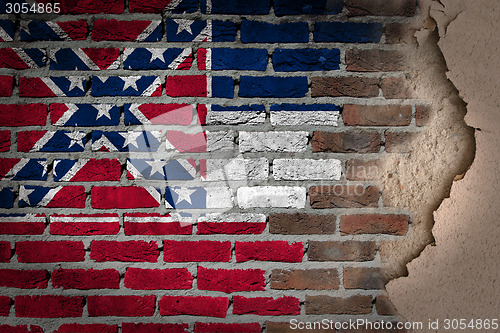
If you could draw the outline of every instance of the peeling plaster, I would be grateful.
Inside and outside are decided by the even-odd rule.
[[[401,315],[408,321],[421,321],[425,323],[429,320],[440,319],[442,329],[436,330],[425,329],[426,332],[446,332],[442,326],[444,318],[485,319],[497,319],[500,312],[500,267],[500,225],[498,221],[500,214],[498,161],[500,161],[500,109],[500,67],[498,56],[500,45],[500,11],[496,2],[492,0],[443,0],[430,2],[429,13],[436,22],[439,32],[438,46],[444,57],[448,69],[446,76],[458,90],[459,96],[466,104],[466,124],[475,128],[476,149],[474,162],[461,180],[454,182],[448,198],[444,200],[433,214],[435,222],[432,231],[434,241],[419,254],[415,252],[416,258],[407,265],[408,276],[390,281],[386,287],[391,300]],[[424,189],[419,194],[429,195],[428,190]],[[441,105],[447,109],[446,97]],[[454,155],[468,152],[457,150]],[[433,34],[419,31],[429,36]]]

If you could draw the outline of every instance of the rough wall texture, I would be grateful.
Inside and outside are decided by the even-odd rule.
[[[2,181],[0,233],[1,285],[0,312],[7,326],[19,325],[17,331],[161,331],[286,332],[289,319],[342,321],[352,318],[392,321],[398,318],[383,290],[387,278],[403,274],[401,268],[431,241],[432,211],[447,191],[454,176],[465,171],[473,153],[470,129],[462,121],[465,108],[444,75],[444,64],[435,47],[436,34],[412,33],[428,23],[414,1],[274,1],[272,7],[269,1],[130,1],[69,1],[61,5],[61,15],[2,15],[2,27],[0,140]],[[430,199],[419,190],[434,179]]]
[[[440,323],[439,329],[426,329],[430,332],[445,332],[445,319],[465,319],[468,326],[464,331],[496,331],[487,327],[487,322],[498,318],[500,288],[498,263],[500,256],[498,216],[500,212],[498,202],[499,178],[496,165],[500,157],[498,145],[500,134],[498,128],[500,123],[499,110],[500,103],[497,92],[500,88],[498,58],[500,12],[496,1],[443,1],[430,3],[429,14],[436,20],[440,35],[438,44],[444,56],[448,70],[447,75],[457,88],[467,107],[466,123],[475,128],[476,150],[474,161],[463,179],[453,184],[449,198],[445,199],[434,214],[435,224],[432,230],[435,240],[434,246],[427,246],[420,256],[408,265],[409,276],[391,281],[387,287],[391,299],[401,314],[408,320],[425,321],[438,319]]]

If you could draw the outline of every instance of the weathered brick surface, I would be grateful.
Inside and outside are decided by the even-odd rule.
[[[334,97],[346,96],[353,97],[377,97],[379,94],[379,79],[375,78],[369,78],[351,77],[312,77],[312,96],[315,97],[329,96]]]
[[[338,133],[334,132],[314,132],[312,139],[312,144],[313,152],[351,153],[376,153],[380,151],[381,142],[380,133],[369,131],[357,131],[355,132]]]
[[[309,241],[308,257],[310,261],[369,261],[374,260],[377,248],[375,243],[370,241],[345,241],[341,242],[337,241]]]
[[[269,231],[273,234],[295,234],[299,235],[304,234],[334,234],[336,226],[336,215],[315,215],[299,213],[289,214],[281,213],[279,214],[273,214],[269,216]]]
[[[290,270],[276,269],[273,270],[270,278],[271,280],[270,285],[272,289],[294,289],[298,290],[313,289],[324,290],[335,289],[339,289],[339,281],[337,269],[320,269],[298,270]]]
[[[351,49],[346,51],[346,63],[348,71],[358,72],[401,71],[405,69],[406,64],[404,55],[400,51],[369,49],[364,50],[356,49]]]
[[[377,214],[361,214],[357,215],[344,215],[340,217],[340,230],[342,234],[380,234],[405,235],[408,229],[409,221],[409,216],[405,215]]]
[[[336,322],[349,318],[396,320],[395,313],[383,295],[378,252],[386,238],[405,236],[410,231],[410,212],[391,213],[378,180],[389,154],[409,151],[420,126],[429,125],[430,102],[416,94],[410,64],[417,26],[415,1],[319,0],[128,0],[63,0],[60,13],[10,17],[0,5],[0,42],[0,153],[0,263],[0,332],[292,332],[287,319],[314,320],[323,315]]]
[[[306,296],[305,305],[307,315],[308,314],[316,314],[320,315],[329,314],[346,314],[351,315],[368,314],[372,312],[372,297],[370,296],[355,295],[348,298],[334,297],[323,295],[316,296]]]
[[[353,267],[352,267],[345,267],[344,270],[344,287],[347,289],[383,289],[387,280],[382,273],[380,268]]]
[[[337,185],[333,186],[316,186],[310,188],[310,204],[312,208],[350,208],[377,207],[379,198],[379,189],[374,186],[365,187],[361,185]]]
[[[407,105],[380,105],[375,106],[355,105],[344,105],[343,119],[345,124],[349,126],[406,126],[410,124],[412,115],[411,106]]]

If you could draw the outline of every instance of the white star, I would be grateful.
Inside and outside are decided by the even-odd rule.
[[[108,79],[110,77],[105,77],[97,76],[98,79],[103,83],[105,83]]]
[[[140,76],[129,76],[127,77],[122,77],[120,78],[124,81],[124,85],[123,90],[124,92],[128,87],[132,87],[133,89],[137,91],[138,89],[136,82],[142,77]]]
[[[150,176],[152,176],[157,172],[161,174],[162,176],[166,175],[164,173],[164,167],[165,163],[161,160],[154,160],[152,161],[145,161],[146,163],[152,167],[150,174]]]
[[[21,186],[20,188],[19,195],[19,201],[23,200],[24,201],[29,205],[31,206],[30,199],[29,201],[28,195],[29,195],[36,190],[32,189],[26,189],[25,186]]]
[[[178,204],[183,201],[185,201],[189,203],[190,204],[192,204],[191,199],[191,194],[195,192],[197,190],[192,190],[188,188],[177,188],[176,190],[172,189],[178,196],[176,203],[177,204]]]
[[[46,172],[47,174],[47,170],[48,164],[47,166],[47,161],[37,161],[37,163],[41,165],[43,167],[42,176],[42,177],[45,176]]]
[[[183,31],[187,31],[189,34],[193,35],[191,28],[191,24],[195,21],[191,20],[179,19],[174,19],[174,22],[178,24],[177,34],[178,34]]]
[[[113,105],[109,104],[98,104],[93,106],[98,112],[97,117],[96,115],[96,120],[104,116],[109,119],[111,120],[111,117],[109,112]]]
[[[53,166],[53,176],[56,177],[57,177],[57,175],[56,168],[59,163],[62,160],[55,160]]]
[[[70,82],[70,86],[68,91],[70,91],[76,88],[80,89],[80,90],[84,91],[83,83],[84,77],[69,76],[68,79]]]
[[[130,144],[134,145],[137,149],[138,147],[139,149],[137,141],[138,137],[142,135],[142,132],[136,132],[128,131],[130,132],[123,133],[119,133],[125,140],[125,141],[122,148],[124,148]]]
[[[159,59],[160,61],[165,62],[164,55],[163,55],[165,51],[164,49],[160,49],[152,48],[147,50],[151,53],[151,56],[150,63],[154,61],[155,59]]]
[[[77,144],[83,148],[84,148],[84,145],[82,139],[85,138],[86,134],[87,133],[76,131],[75,132],[65,133],[71,140],[70,144],[68,148],[70,148],[74,145]]]

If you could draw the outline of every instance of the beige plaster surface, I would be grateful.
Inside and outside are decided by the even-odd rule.
[[[409,321],[422,321],[426,324],[429,319],[440,319],[441,328],[437,330],[426,329],[427,332],[451,332],[443,328],[444,318],[485,319],[500,318],[500,149],[500,2],[496,0],[442,0],[432,2],[429,13],[436,22],[439,30],[439,40],[438,45],[442,52],[448,69],[447,76],[458,90],[460,96],[467,104],[466,124],[475,128],[476,149],[474,161],[464,178],[453,183],[449,198],[445,199],[434,213],[435,222],[432,231],[435,242],[424,249],[421,254],[407,265],[408,276],[392,280],[387,286],[389,297],[403,318]],[[455,332],[493,332],[482,329],[478,330],[467,329]]]

